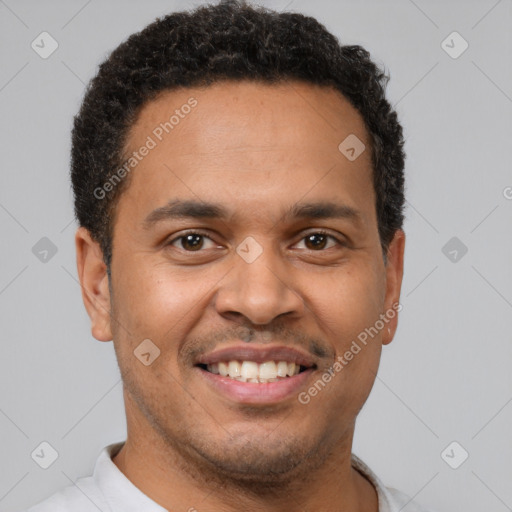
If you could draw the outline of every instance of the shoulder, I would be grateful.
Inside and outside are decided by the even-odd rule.
[[[396,510],[403,510],[403,512],[435,512],[433,511],[422,507],[416,503],[406,494],[396,489],[389,487],[386,488],[393,501],[394,508],[390,509],[394,512]]]
[[[49,497],[22,512],[71,512],[75,511],[84,512],[98,512],[98,509],[103,510],[108,510],[101,494],[95,485],[91,477],[86,477],[78,480],[75,484],[65,487]]]
[[[123,488],[124,479],[112,462],[111,457],[123,445],[124,440],[107,446],[102,449],[96,461],[92,475],[79,478],[74,483],[70,484],[22,512],[98,512],[98,510],[110,510],[104,490],[102,486],[110,486],[116,491]]]
[[[416,503],[406,494],[394,488],[385,486],[379,477],[359,458],[354,454],[352,454],[352,466],[364,476],[368,480],[373,484],[378,496],[379,512],[434,512],[422,507]]]

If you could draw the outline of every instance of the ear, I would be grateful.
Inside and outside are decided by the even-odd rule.
[[[110,291],[109,292],[107,268],[103,260],[102,250],[99,245],[91,236],[89,231],[83,227],[79,227],[75,235],[75,240],[78,275],[82,292],[82,298],[86,309],[91,321],[91,330],[93,337],[100,341],[108,341],[112,340]]]
[[[403,269],[405,242],[405,233],[402,229],[396,231],[394,236],[388,248],[386,270],[386,291],[384,307],[384,314],[386,314],[388,321],[383,329],[382,342],[383,346],[389,344],[392,340],[396,331],[398,322],[398,312],[403,308],[399,303],[403,274]]]

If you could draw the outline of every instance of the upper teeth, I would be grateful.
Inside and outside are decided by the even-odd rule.
[[[220,374],[221,376],[228,377],[245,382],[274,382],[281,378],[298,374],[300,370],[300,366],[295,363],[291,363],[284,361],[267,361],[261,364],[251,361],[234,361],[214,363],[207,365],[207,370],[215,374]]]

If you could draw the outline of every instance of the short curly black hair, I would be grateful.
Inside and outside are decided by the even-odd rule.
[[[102,250],[105,263],[110,272],[115,204],[128,182],[127,178],[99,198],[95,192],[105,184],[123,164],[123,152],[129,132],[141,108],[162,91],[180,87],[205,86],[221,80],[253,80],[270,84],[292,80],[337,88],[362,116],[370,137],[379,235],[385,262],[388,247],[397,229],[402,228],[404,201],[404,159],[402,128],[397,119],[397,115],[385,98],[385,88],[390,78],[370,58],[369,52],[357,45],[343,45],[314,18],[291,12],[278,12],[240,0],[223,0],[217,4],[206,4],[188,12],[177,12],[158,19],[120,44],[100,66],[97,74],[88,85],[80,110],[74,119],[71,156],[71,177],[75,201],[75,214],[79,225],[87,228]]]

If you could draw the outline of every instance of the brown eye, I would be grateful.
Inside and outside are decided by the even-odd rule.
[[[327,247],[329,240],[330,239],[334,241],[334,245],[342,245],[341,242],[331,235],[321,232],[314,232],[316,233],[311,233],[305,236],[300,242],[304,241],[306,248],[313,251],[320,251],[327,248],[333,247],[333,245]]]
[[[322,234],[316,234],[312,234],[305,237],[306,243],[306,247],[309,249],[324,249],[327,242],[327,236]]]
[[[206,235],[198,232],[189,232],[173,239],[173,240],[169,242],[169,245],[182,249],[188,252],[198,252],[205,247],[205,243],[208,242],[210,243],[212,247],[217,245]]]
[[[183,249],[195,251],[201,249],[204,243],[203,236],[198,234],[190,234],[185,236],[181,237],[181,244]]]

